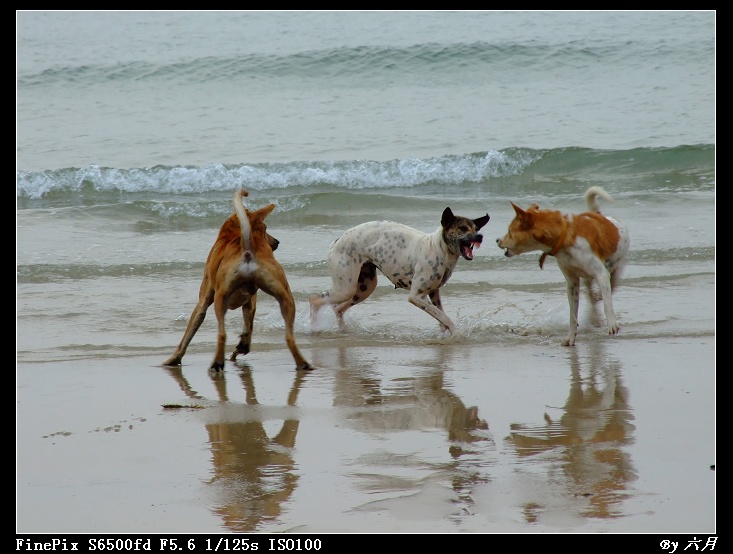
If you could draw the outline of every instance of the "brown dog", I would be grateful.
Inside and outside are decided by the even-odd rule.
[[[273,256],[273,251],[280,243],[268,234],[264,220],[276,207],[273,203],[251,213],[244,206],[241,198],[249,194],[244,190],[237,190],[234,195],[233,201],[236,212],[222,226],[207,259],[199,294],[199,300],[192,313],[183,337],[176,351],[163,365],[168,366],[181,366],[181,361],[190,342],[204,320],[209,306],[213,303],[218,323],[217,347],[210,369],[214,371],[223,370],[226,337],[225,316],[227,310],[242,308],[244,324],[239,343],[230,358],[233,362],[238,354],[247,354],[250,350],[256,306],[256,294],[260,289],[278,300],[285,323],[287,344],[296,363],[296,370],[309,370],[313,369],[301,354],[296,345],[293,332],[295,315],[295,303],[283,268]]]

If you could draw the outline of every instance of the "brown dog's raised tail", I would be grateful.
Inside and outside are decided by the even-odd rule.
[[[240,189],[234,192],[233,202],[236,214],[237,214],[240,224],[242,239],[242,246],[243,258],[245,262],[250,262],[253,256],[252,249],[251,228],[242,199],[244,197],[248,197],[248,190]]]

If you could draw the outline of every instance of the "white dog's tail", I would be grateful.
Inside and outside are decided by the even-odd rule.
[[[593,186],[588,189],[584,195],[587,205],[589,210],[595,212],[600,213],[600,205],[598,202],[597,198],[600,197],[607,201],[612,201],[612,197],[600,186]]]
[[[251,260],[253,256],[252,251],[251,228],[249,220],[246,214],[245,208],[243,204],[242,198],[248,196],[248,191],[239,188],[234,194],[233,201],[234,207],[240,223],[242,239],[242,248],[244,260],[247,262]]]

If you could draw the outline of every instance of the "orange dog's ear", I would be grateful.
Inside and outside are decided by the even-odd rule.
[[[537,210],[537,204],[532,204],[528,210],[524,210],[512,202],[511,203],[516,213],[516,218],[522,227],[527,228],[532,228],[533,217],[530,210]]]
[[[517,205],[510,201],[510,202],[518,217],[522,218],[526,213],[524,210]]]

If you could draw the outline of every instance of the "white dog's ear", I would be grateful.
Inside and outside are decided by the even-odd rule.
[[[442,215],[441,222],[441,227],[448,227],[454,222],[456,218],[452,211],[450,207],[446,207]]]
[[[477,230],[481,229],[483,226],[487,224],[490,219],[490,217],[488,213],[486,215],[479,218],[473,220]]]

